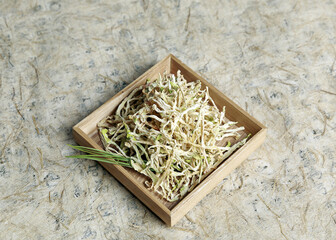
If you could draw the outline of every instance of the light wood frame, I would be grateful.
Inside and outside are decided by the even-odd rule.
[[[231,120],[239,122],[239,126],[244,126],[246,133],[251,133],[251,136],[245,145],[244,145],[235,152],[204,179],[189,193],[180,200],[173,203],[167,202],[158,195],[145,187],[144,182],[147,178],[134,170],[115,165],[106,163],[99,163],[142,202],[168,225],[172,226],[176,223],[206,195],[224,179],[229,174],[238,166],[256,149],[262,144],[266,136],[267,131],[266,127],[250,115],[199,75],[184,64],[173,55],[170,54],[155,65],[89,115],[73,127],[73,133],[75,140],[79,145],[102,149],[102,145],[97,132],[97,124],[100,120],[109,115],[114,111],[122,100],[135,88],[145,84],[146,79],[155,79],[159,73],[163,74],[165,71],[176,74],[177,70],[181,70],[181,72],[187,81],[194,81],[198,79],[201,81],[203,86],[208,86],[210,94],[217,106],[221,109],[226,105],[226,117]]]

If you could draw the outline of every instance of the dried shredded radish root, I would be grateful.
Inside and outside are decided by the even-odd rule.
[[[244,127],[237,127],[235,122],[228,121],[225,117],[225,107],[221,113],[208,93],[208,88],[201,90],[201,81],[187,82],[178,70],[177,75],[167,74],[136,89],[120,103],[115,113],[99,122],[98,127],[101,139],[106,151],[124,156],[131,159],[132,168],[149,177],[151,181],[146,181],[146,185],[170,202],[178,200],[199,183],[205,175],[215,168],[234,151],[247,142],[247,137],[233,145],[225,139],[234,137],[238,141],[241,137],[240,131],[244,130]],[[227,144],[221,146],[223,142]]]

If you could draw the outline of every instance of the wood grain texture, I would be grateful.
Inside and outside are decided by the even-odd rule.
[[[155,65],[117,94],[80,122],[73,127],[74,136],[77,143],[81,145],[102,149],[102,145],[99,138],[97,130],[97,124],[100,120],[109,115],[115,110],[120,103],[131,91],[145,83],[146,79],[154,79],[165,72],[176,74],[177,70],[181,71],[187,81],[192,81],[201,80],[203,88],[208,87],[211,96],[219,109],[226,107],[226,115],[229,120],[239,122],[238,126],[245,126],[244,135],[251,134],[251,137],[246,144],[236,151],[213,171],[203,177],[206,177],[189,193],[181,199],[172,203],[165,200],[157,194],[145,187],[144,182],[149,178],[133,170],[106,163],[100,164],[141,201],[168,225],[172,226],[176,223],[220,182],[225,177],[244,161],[253,151],[261,145],[266,136],[266,129],[264,125],[259,122],[213,86],[203,78],[197,74],[173,55],[170,54]]]

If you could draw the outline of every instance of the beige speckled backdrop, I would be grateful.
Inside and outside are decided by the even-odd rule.
[[[14,1],[9,0],[0,2],[0,239],[336,239],[336,116],[336,5],[335,1],[147,1],[52,1],[42,0]],[[251,156],[193,209],[174,228],[167,227],[129,192],[94,161],[64,159],[64,156],[75,153],[65,145],[74,143],[71,133],[71,127],[136,78],[168,53],[172,53],[202,75],[269,128],[268,136],[263,146]]]

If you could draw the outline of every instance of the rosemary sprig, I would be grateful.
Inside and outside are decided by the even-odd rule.
[[[131,159],[118,154],[116,154],[101,150],[88,147],[68,145],[70,144],[67,145],[71,147],[82,152],[86,153],[88,154],[82,155],[77,155],[65,156],[68,158],[81,158],[88,159],[96,161],[114,164],[126,167],[133,168],[131,163]]]

